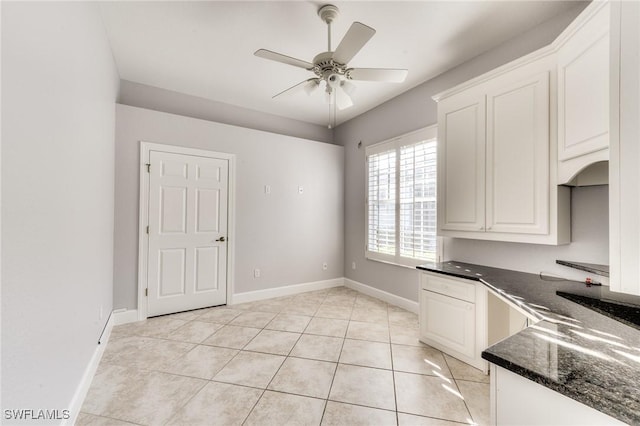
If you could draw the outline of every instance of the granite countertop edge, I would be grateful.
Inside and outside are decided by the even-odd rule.
[[[603,395],[590,391],[589,382],[585,388],[574,388],[537,372],[534,367],[527,367],[525,354],[520,353],[518,342],[509,347],[510,343],[515,341],[522,335],[526,334],[529,327],[485,349],[482,353],[482,358],[492,363],[606,414],[623,422],[634,424],[640,423],[640,405],[637,398],[629,400],[622,397],[616,398],[616,393]],[[548,311],[542,310],[543,306],[536,304],[535,294],[527,294],[527,299],[512,295],[507,290],[514,290],[514,286],[508,289],[510,277],[516,282],[537,280],[537,276],[532,274],[453,261],[421,265],[416,269],[480,282],[493,292],[506,299],[540,321],[539,326],[553,324],[547,320],[554,315],[553,308]],[[553,299],[555,306],[561,306],[559,318],[568,318],[565,312],[579,312],[581,321],[593,320],[597,325],[603,316],[608,321],[608,325],[616,330],[621,327],[633,336],[635,342],[640,342],[640,332],[624,324],[556,295],[559,284],[545,282],[546,287],[535,288],[545,294],[541,299]],[[584,365],[595,374],[601,374],[604,378],[609,378],[605,369],[599,372],[599,365]],[[640,364],[629,367],[640,377]],[[634,380],[623,375],[615,380]],[[581,354],[576,351],[578,361]],[[624,382],[626,386],[636,384]],[[573,285],[581,284],[574,281]],[[562,351],[568,351],[566,347]]]

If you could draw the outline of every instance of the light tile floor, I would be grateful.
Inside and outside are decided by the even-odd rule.
[[[76,424],[81,425],[334,425],[420,425],[489,424],[489,380],[481,372],[418,341],[418,319],[415,314],[344,287],[338,287],[286,297],[225,307],[210,308],[170,315],[115,327]]]

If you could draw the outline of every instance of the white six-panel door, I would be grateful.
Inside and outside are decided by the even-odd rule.
[[[148,212],[149,235],[147,284],[148,292],[148,316],[152,316],[222,304],[226,303],[227,239],[229,167],[228,160],[165,152],[150,151],[149,201]]]

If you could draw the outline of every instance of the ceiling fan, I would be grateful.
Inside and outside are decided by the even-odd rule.
[[[349,80],[388,82],[402,83],[405,79],[409,70],[403,69],[357,68],[348,68],[347,64],[363,47],[375,33],[374,29],[359,22],[353,23],[335,50],[331,51],[331,24],[338,16],[339,10],[336,6],[328,4],[323,6],[319,9],[318,14],[328,27],[328,49],[314,57],[313,62],[309,62],[264,49],[257,50],[254,55],[263,58],[306,69],[313,72],[316,76],[295,85],[273,96],[274,98],[284,94],[291,94],[303,90],[310,95],[324,83],[327,103],[335,104],[340,110],[353,106],[351,95],[356,88]]]

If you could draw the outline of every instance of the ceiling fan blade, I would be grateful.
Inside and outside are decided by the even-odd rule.
[[[348,79],[366,81],[394,82],[399,83],[404,82],[409,71],[405,69],[390,69],[368,68],[352,68],[347,70],[345,74]]]
[[[333,54],[333,60],[341,64],[347,64],[362,48],[376,32],[373,28],[367,26],[359,22],[354,22],[349,29]]]
[[[305,61],[281,54],[268,50],[264,49],[260,49],[253,53],[255,56],[267,59],[286,64],[302,68],[309,70],[313,69],[313,64],[309,62]]]
[[[339,87],[335,89],[334,89],[336,100],[336,105],[339,110],[343,110],[352,106],[353,106],[353,103],[349,95],[341,88],[343,87]]]
[[[282,95],[289,95],[305,90],[309,95],[319,84],[320,79],[316,78],[311,78],[295,85],[273,96],[272,99]]]

